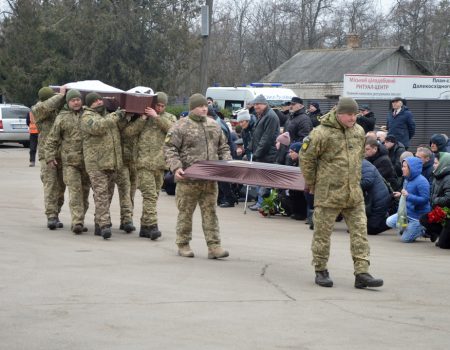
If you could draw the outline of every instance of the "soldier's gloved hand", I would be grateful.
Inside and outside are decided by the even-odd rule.
[[[127,110],[123,109],[118,108],[115,113],[122,119],[126,117],[126,111]]]

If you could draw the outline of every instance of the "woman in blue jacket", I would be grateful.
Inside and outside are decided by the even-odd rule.
[[[406,198],[408,224],[405,230],[400,230],[402,242],[413,242],[424,233],[424,227],[420,224],[419,219],[421,215],[428,213],[431,209],[429,202],[430,200],[430,188],[429,183],[423,175],[421,175],[422,169],[422,161],[416,157],[407,157],[402,163],[402,168],[403,176],[405,179],[403,188],[401,192],[394,192],[394,196],[398,197],[403,194]],[[398,214],[395,214],[387,218],[386,223],[388,227],[395,228],[397,222]]]

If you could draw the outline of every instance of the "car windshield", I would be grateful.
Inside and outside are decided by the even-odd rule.
[[[2,118],[5,119],[25,119],[28,112],[29,111],[25,108],[18,108],[12,107],[14,108],[7,107],[3,107],[2,110]]]

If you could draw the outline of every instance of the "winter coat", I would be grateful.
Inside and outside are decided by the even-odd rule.
[[[406,151],[404,145],[398,142],[389,150],[388,149],[388,154],[395,171],[397,177],[401,177],[402,175],[402,165],[400,161],[400,157],[402,153]]]
[[[381,175],[391,186],[393,190],[397,190],[399,186],[397,177],[392,163],[388,156],[388,152],[384,145],[379,145],[377,153],[373,156],[366,159],[373,164],[377,169]]]
[[[278,151],[277,149],[276,161],[274,161],[278,164],[283,165],[289,165],[288,162],[289,164],[288,157],[290,160],[289,153],[289,146],[288,146],[281,144],[280,145]]]
[[[431,203],[433,207],[437,205],[441,207],[450,207],[450,154],[444,153],[440,158],[439,166],[437,168],[434,173],[434,178],[432,186],[431,197]]]
[[[385,219],[391,204],[391,197],[388,189],[382,177],[374,165],[367,160],[363,160],[362,165],[362,170],[361,187],[363,191],[366,205],[366,213],[367,217],[379,216],[381,218]]]
[[[375,116],[373,112],[369,112],[368,114],[364,115],[359,115],[357,118],[357,123],[362,127],[363,127],[365,133],[372,131],[375,129],[376,120]]]
[[[321,111],[322,110],[318,109],[316,111],[311,113],[311,112],[307,114],[308,116],[311,120],[313,128],[318,126],[319,124],[320,126],[320,118],[322,115]]]
[[[264,113],[257,119],[251,142],[251,149],[253,156],[253,161],[269,163],[274,163],[275,161],[277,151],[275,146],[277,138],[279,134],[279,121],[277,116],[271,108],[267,108]]]
[[[57,159],[61,157],[63,167],[64,166],[84,167],[82,137],[80,126],[83,110],[76,112],[69,109],[66,105],[57,116],[48,136],[45,143],[45,152],[46,162]]]
[[[102,115],[98,113],[93,109],[86,107],[81,118],[80,127],[82,132],[83,142],[83,153],[86,170],[89,174],[90,171],[117,170],[123,167],[122,158],[121,139],[119,129],[117,125],[119,121],[119,117],[115,112],[107,115]]]
[[[430,159],[426,162],[428,163],[423,164],[422,173],[422,174],[429,182],[431,184],[433,180],[433,168],[435,156],[433,154]]]
[[[284,127],[286,123],[289,118],[289,114],[285,114],[281,111],[277,109],[273,109],[273,110],[276,114],[279,120],[280,127]]]
[[[165,141],[164,152],[167,165],[174,174],[178,168],[186,169],[197,161],[208,160],[232,160],[228,144],[225,136],[217,122],[208,117],[200,116],[190,113],[188,117],[178,120],[171,128],[168,132]]]
[[[251,140],[252,140],[255,127],[257,119],[254,115],[250,115],[250,120],[248,125],[246,129],[243,128],[241,132],[241,136],[242,136],[245,153],[247,157],[248,160],[250,160],[252,152],[250,146],[251,148]]]
[[[407,157],[405,160],[408,164],[410,172],[409,176],[405,179],[404,188],[408,193],[406,198],[407,210],[407,217],[418,220],[421,215],[427,213],[431,210],[430,203],[430,186],[426,178],[421,175],[422,169],[422,161],[416,157]]]
[[[305,108],[301,108],[301,109],[291,114],[285,125],[285,131],[289,132],[291,143],[300,142],[306,137],[313,128],[311,120],[305,113]]]
[[[321,118],[321,124],[312,130],[310,134],[304,141],[299,154],[301,170],[307,187],[314,191],[314,202],[315,206],[335,208],[352,208],[361,204],[364,200],[360,184],[361,176],[361,166],[364,154],[365,135],[362,127],[356,124],[350,128],[344,127],[337,119],[334,109]]]
[[[409,147],[410,141],[414,135],[416,126],[413,115],[406,106],[402,106],[400,112],[395,116],[393,116],[393,111],[388,114],[387,121],[387,125],[388,134],[391,134],[395,136],[397,141],[400,142],[407,148]]]

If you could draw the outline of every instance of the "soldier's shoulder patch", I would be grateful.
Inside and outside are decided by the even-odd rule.
[[[93,122],[94,123],[93,119],[89,119],[87,123],[89,125],[87,126],[92,126]]]
[[[166,135],[165,139],[165,143],[166,143],[170,142],[172,134],[172,133],[170,130]]]
[[[306,136],[303,140],[302,146],[302,150],[305,151],[307,150],[311,141],[311,138],[308,136]]]

